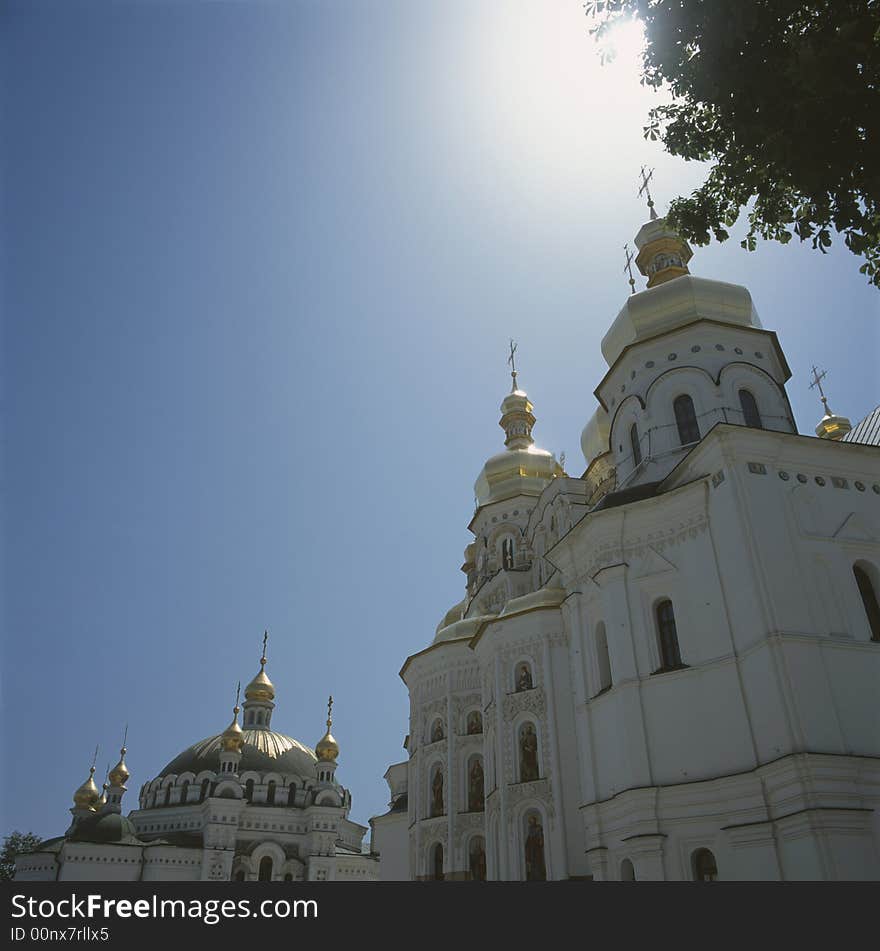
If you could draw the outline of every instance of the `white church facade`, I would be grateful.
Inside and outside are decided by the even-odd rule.
[[[137,808],[124,817],[122,811],[130,773],[125,763],[125,743],[118,764],[110,770],[102,793],[94,782],[94,763],[87,780],[74,792],[71,823],[64,835],[42,842],[35,851],[16,856],[15,879],[21,881],[285,881],[290,882],[377,881],[379,861],[361,848],[366,828],[350,820],[351,793],[335,779],[339,747],[331,732],[332,699],[328,707],[327,730],[313,749],[271,727],[276,690],[266,673],[266,638],[259,672],[247,686],[241,710],[237,698],[232,721],[223,732],[200,741],[176,756],[155,778],[141,786]]]
[[[594,392],[599,404],[582,433],[586,470],[576,479],[532,441],[533,404],[515,380],[501,407],[505,449],[487,461],[476,482],[476,505],[465,555],[466,594],[441,620],[432,642],[408,657],[401,671],[411,701],[405,760],[388,768],[391,808],[371,822],[383,880],[833,880],[880,879],[880,425],[867,421],[855,429],[827,408],[815,437],[798,434],[784,385],[791,375],[776,334],[762,326],[746,288],[689,274],[690,249],[653,213],[639,233],[637,265],[649,285],[629,298],[601,342],[608,370]]]

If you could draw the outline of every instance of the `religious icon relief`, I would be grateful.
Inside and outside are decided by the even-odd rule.
[[[539,779],[538,746],[538,740],[533,722],[527,721],[521,725],[518,736],[519,762],[519,782],[529,782]]]
[[[526,881],[546,881],[547,877],[544,844],[544,833],[540,817],[536,812],[530,812],[526,820],[526,834],[524,850],[525,866],[525,875]]]
[[[528,663],[523,662],[518,665],[516,672],[516,692],[521,692],[533,689],[533,681],[531,669]]]
[[[481,712],[475,710],[468,713],[466,724],[466,731],[467,735],[477,735],[483,733],[483,724]]]
[[[441,741],[445,738],[444,728],[442,719],[438,717],[433,722],[430,733],[430,742],[433,743]]]
[[[476,757],[472,760],[468,776],[468,795],[467,799],[469,812],[480,812],[484,810],[485,802],[484,774],[480,757]]]
[[[485,841],[482,836],[476,836],[471,839],[469,846],[469,870],[471,880],[478,881],[486,881],[487,874],[486,863]]]
[[[434,773],[431,786],[430,816],[432,817],[444,815],[444,782],[442,770],[438,767]]]

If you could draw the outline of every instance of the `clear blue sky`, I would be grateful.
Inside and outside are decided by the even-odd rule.
[[[640,165],[655,165],[657,207],[700,182],[701,169],[665,155],[640,133],[653,95],[642,89],[627,42],[614,66],[600,67],[579,0],[384,2],[64,2],[5,2],[0,9],[2,91],[3,733],[2,834],[14,828],[56,835],[66,827],[71,796],[99,743],[99,769],[115,759],[125,722],[129,723],[130,809],[138,789],[181,749],[227,725],[236,681],[256,673],[262,630],[270,629],[270,674],[277,687],[276,727],[312,745],[322,734],[327,693],[334,693],[341,781],[353,791],[353,818],[362,821],[386,808],[385,768],[401,758],[409,708],[398,671],[407,655],[429,644],[438,620],[462,595],[461,564],[476,477],[484,460],[502,446],[497,407],[507,388],[506,339],[518,338],[520,381],[535,401],[539,444],[568,454],[568,471],[580,475],[579,432],[596,404],[591,392],[604,372],[598,343],[628,293],[621,252],[647,215],[635,192]],[[732,241],[695,252],[692,272],[749,286],[765,326],[777,331],[794,374],[788,389],[801,430],[810,434],[821,409],[807,382],[812,361],[826,367],[832,407],[856,420],[880,402],[877,374],[880,297],[857,272],[858,261],[838,244],[826,257],[800,246],[765,245],[750,255]]]

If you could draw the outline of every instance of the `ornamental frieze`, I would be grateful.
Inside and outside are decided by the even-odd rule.
[[[465,837],[476,831],[484,831],[484,813],[468,813],[455,816],[454,837],[453,841],[456,848],[461,846]]]
[[[508,807],[512,807],[524,801],[538,799],[544,804],[549,816],[554,816],[554,806],[552,797],[550,781],[545,778],[529,782],[510,784],[507,791],[507,799]]]
[[[431,838],[446,843],[448,839],[448,821],[446,816],[432,817],[434,818],[423,819],[420,824],[423,839]]]
[[[527,711],[542,717],[546,710],[546,699],[543,687],[539,686],[531,689],[507,695],[504,699],[504,719],[508,721],[513,720],[521,711]]]

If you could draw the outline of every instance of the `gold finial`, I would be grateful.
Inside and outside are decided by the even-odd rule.
[[[817,387],[827,416],[832,415],[825,395],[823,390],[821,381],[827,376],[827,370],[818,371],[814,364],[812,367],[813,380],[810,384],[809,388]]]
[[[229,752],[240,752],[244,742],[242,729],[238,722],[238,715],[240,711],[239,701],[241,685],[239,680],[237,687],[235,705],[233,709],[233,720],[221,736],[221,746],[224,751]]]
[[[262,652],[260,660],[260,670],[245,689],[245,698],[249,701],[273,701],[275,695],[274,686],[265,672],[265,668],[267,661],[267,650],[268,632],[264,631],[262,646]]]
[[[315,754],[319,760],[327,762],[335,761],[339,753],[339,748],[337,742],[330,732],[332,724],[332,714],[333,698],[331,694],[328,700],[327,722],[326,722],[327,730],[325,734],[319,741],[315,749]]]
[[[124,737],[122,746],[120,750],[120,757],[119,761],[108,774],[111,786],[124,787],[125,783],[130,777],[130,773],[124,761],[124,757],[127,752],[127,733],[128,725],[126,724],[124,732]]]
[[[515,392],[517,389],[517,372],[515,366],[515,354],[517,347],[517,343],[511,337],[509,343],[510,352],[507,362],[511,366],[512,386],[511,392]]]
[[[638,193],[640,197],[644,192],[647,199],[647,203],[650,213],[650,219],[654,221],[658,217],[654,208],[654,203],[649,190],[649,182],[652,178],[654,169],[650,169],[647,174],[643,165],[641,171],[641,177],[642,181]]]
[[[810,384],[810,388],[818,388],[825,413],[815,429],[817,436],[835,441],[843,438],[852,428],[851,422],[848,418],[834,414],[830,408],[822,387],[822,380],[828,375],[826,370],[819,371],[814,364],[812,370],[813,380]]]
[[[628,248],[628,242],[624,246],[626,261],[624,268],[624,271],[628,272],[629,278],[628,278],[631,289],[631,294],[636,294],[635,285],[635,281],[633,277],[631,266],[635,256]]]
[[[98,747],[96,747],[92,762],[89,769],[89,775],[86,781],[81,784],[73,794],[73,800],[76,808],[85,809],[94,811],[96,803],[98,802],[100,794],[93,777],[95,772],[98,752]]]

